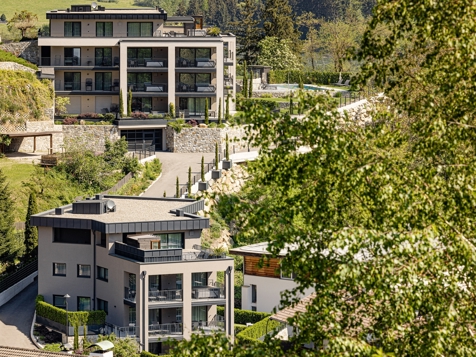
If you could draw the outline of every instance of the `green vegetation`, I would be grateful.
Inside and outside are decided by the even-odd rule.
[[[17,258],[23,254],[23,247],[18,245],[14,231],[14,218],[12,209],[13,203],[11,198],[12,192],[6,181],[6,177],[0,169],[0,249],[0,273],[4,271],[4,269],[14,264]]]
[[[140,172],[117,192],[115,194],[130,196],[136,196],[145,191],[149,187],[151,183],[159,177],[162,171],[162,163],[157,159],[152,160],[154,161],[147,162],[141,167]]]
[[[0,49],[0,62],[14,62],[33,69],[38,70],[37,66],[29,62],[28,61],[18,57],[11,53]]]
[[[267,317],[262,320],[245,329],[236,335],[237,343],[246,343],[260,341],[258,339],[272,332],[276,329],[281,325],[279,322],[272,320],[268,317]]]
[[[339,72],[306,71],[290,70],[274,70],[269,72],[269,80],[271,84],[282,83],[298,83],[303,80],[307,84],[317,84],[330,85],[339,81],[339,76],[341,76],[343,82],[348,79],[351,79],[352,73],[347,72],[343,72],[339,74]]]
[[[112,334],[105,336],[99,335],[98,342],[106,340],[112,342],[114,345],[113,352],[115,357],[140,357],[139,350],[139,345],[136,340],[129,337],[125,338],[119,338],[114,335],[116,334]]]
[[[30,259],[37,256],[38,235],[38,231],[36,226],[30,226],[30,220],[31,216],[38,213],[38,208],[36,199],[36,195],[34,191],[32,191],[29,198],[28,205],[27,214],[25,220],[25,229],[24,233],[25,241],[25,255],[26,259]]]
[[[50,344],[46,344],[43,349],[44,351],[53,352],[61,352],[62,350],[61,346],[63,345],[60,343],[52,343]]]
[[[248,323],[252,323],[254,324],[270,316],[272,314],[261,312],[254,312],[256,311],[238,309],[234,308],[234,318],[235,324],[245,325]],[[222,306],[217,306],[217,314],[224,317],[224,312],[225,308]]]

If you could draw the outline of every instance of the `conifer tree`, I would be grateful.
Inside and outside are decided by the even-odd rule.
[[[219,158],[218,143],[216,143],[215,148],[215,169],[218,170],[219,170]]]
[[[14,229],[14,217],[12,208],[14,204],[11,198],[11,192],[5,176],[2,170],[0,168],[0,263],[6,265],[14,264],[18,251],[16,245]]]
[[[218,116],[218,124],[219,126],[222,122],[222,98],[219,99]]]
[[[193,16],[194,15],[203,15],[203,13],[199,0],[190,0],[189,3],[187,11],[187,15]]]
[[[209,102],[208,98],[205,98],[205,120],[204,118],[205,124],[207,124],[208,126],[209,122],[209,109],[208,111]]]
[[[248,94],[248,98],[252,98],[253,88],[253,74],[251,70],[250,72],[249,83]]]
[[[230,111],[229,104],[230,96],[228,93],[226,101],[225,116],[226,121],[229,121],[230,119]]]
[[[204,156],[202,156],[201,163],[201,181],[204,182],[205,182],[205,176],[204,161]]]
[[[259,3],[254,0],[246,0],[240,4],[238,10],[238,21],[231,23],[233,32],[237,36],[238,44],[237,49],[237,54],[250,64],[256,64],[259,48],[258,43],[263,37],[263,31],[259,24],[260,12]]]
[[[225,157],[228,162],[230,160],[229,155],[229,141],[228,134],[226,134],[226,140],[225,153]]]
[[[176,12],[176,16],[183,16],[187,15],[187,6],[185,0],[181,0],[178,5],[177,11]]]
[[[131,117],[132,113],[132,93],[131,88],[129,88],[128,99],[127,116],[130,117]]]
[[[119,99],[119,113],[122,118],[123,112],[124,114],[124,109],[123,96],[122,89],[120,90]]]
[[[263,25],[266,37],[275,37],[280,40],[289,40],[292,45],[293,43],[293,52],[299,52],[300,48],[299,32],[295,25],[296,23],[293,12],[288,0],[266,0],[265,3],[262,15],[264,21]]]
[[[245,99],[246,98],[248,97],[248,76],[247,67],[247,63],[248,62],[244,61],[243,66],[243,78],[242,93]]]
[[[164,197],[166,197],[166,191],[164,189],[163,196]]]
[[[24,232],[25,240],[25,252],[24,256],[28,259],[35,257],[37,255],[38,235],[37,227],[31,226],[30,221],[31,216],[38,213],[37,201],[36,200],[36,195],[33,190],[30,194],[29,199],[27,213],[25,221],[25,234]]]
[[[188,174],[188,184],[187,188],[188,192],[188,195],[191,195],[192,188],[192,184],[191,179],[192,181],[192,176],[191,171],[192,173],[191,167],[189,167]]]
[[[179,179],[177,175],[176,180],[176,198],[179,198],[180,196],[180,194]]]

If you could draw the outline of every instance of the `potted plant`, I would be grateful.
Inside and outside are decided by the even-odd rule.
[[[222,168],[226,170],[228,170],[232,168],[233,164],[232,160],[230,160],[229,155],[229,141],[228,134],[226,134],[225,149],[225,160],[222,161]]]
[[[218,147],[218,143],[216,143],[215,148],[215,170],[212,170],[212,179],[216,180],[220,178],[221,178],[221,171],[219,168],[219,156]]]
[[[198,182],[198,190],[200,191],[204,191],[208,190],[209,186],[208,182],[205,179],[204,159],[204,156],[202,156],[201,165],[201,181]]]

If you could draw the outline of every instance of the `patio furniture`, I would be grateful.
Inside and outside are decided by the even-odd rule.
[[[336,85],[343,86],[349,86],[350,84],[350,79],[347,79],[344,83],[340,84],[336,84]]]
[[[120,57],[114,57],[114,66],[119,66],[120,63],[119,58]]]
[[[342,83],[343,79],[341,77],[337,83],[333,83],[334,85],[338,85],[338,86],[342,85]]]
[[[93,81],[92,83],[92,78],[87,78],[86,81],[86,91],[92,91],[92,87]]]

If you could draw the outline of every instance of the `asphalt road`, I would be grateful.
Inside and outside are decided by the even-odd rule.
[[[31,342],[30,335],[30,330],[35,308],[35,299],[37,295],[38,288],[37,281],[35,281],[17,295],[11,299],[8,303],[0,307],[0,346],[1,346],[36,349],[36,346]]]

